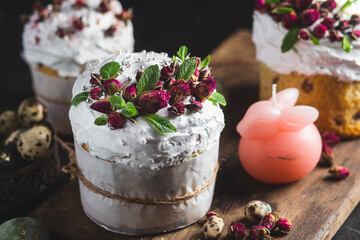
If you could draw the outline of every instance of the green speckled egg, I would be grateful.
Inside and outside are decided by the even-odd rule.
[[[44,225],[36,220],[31,218],[23,217],[19,217],[7,221],[0,226],[0,239],[3,240],[50,240],[50,236],[48,231]]]

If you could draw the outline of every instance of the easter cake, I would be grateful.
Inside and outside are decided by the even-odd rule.
[[[317,1],[313,0],[271,1],[257,0],[255,6],[253,30],[253,40],[255,44],[257,59],[260,63],[260,99],[268,99],[271,95],[271,85],[276,82],[279,91],[291,87],[295,87],[300,90],[299,105],[310,105],[318,109],[320,114],[316,124],[321,132],[329,131],[337,134],[342,137],[360,137],[360,70],[360,43],[359,39],[360,35],[360,2],[343,0],[327,0]]]
[[[71,134],[71,129],[67,115],[71,98],[71,90],[76,78],[85,68],[86,64],[101,57],[108,57],[120,51],[133,51],[134,42],[133,33],[133,27],[131,21],[131,11],[125,11],[117,0],[54,0],[52,5],[43,6],[38,2],[34,4],[34,11],[24,26],[23,37],[23,57],[30,67],[33,83],[33,88],[36,94],[48,107],[49,113],[48,118],[57,132],[64,134]]]
[[[164,232],[186,226],[202,218],[211,205],[218,164],[219,136],[224,126],[224,116],[219,104],[226,105],[224,97],[215,91],[216,82],[212,77],[208,66],[210,56],[204,59],[189,57],[187,48],[182,46],[177,57],[169,58],[166,53],[143,52],[117,55],[89,67],[76,81],[73,88],[73,99],[69,114],[75,141],[77,175],[79,179],[81,198],[84,211],[93,221],[111,231],[134,235]]]

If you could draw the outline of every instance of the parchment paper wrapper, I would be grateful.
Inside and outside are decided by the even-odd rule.
[[[48,111],[48,120],[52,125],[57,133],[65,135],[71,135],[72,132],[68,115],[71,100],[72,96],[72,88],[76,78],[65,78],[58,76],[52,76],[42,72],[38,70],[36,65],[30,65],[30,68],[33,81],[33,88],[35,93],[37,97],[43,101],[47,105]]]
[[[92,156],[75,142],[75,147],[78,164],[81,171],[86,179],[96,186],[108,192],[127,198],[137,198],[151,200],[165,200],[191,193],[208,183],[213,176],[218,165],[218,158],[219,142],[217,141],[211,148],[194,158],[188,159],[177,165],[162,168],[158,170],[152,170],[149,168],[140,168],[122,164],[109,162]],[[134,203],[129,203],[106,197],[92,191],[79,180],[81,199],[84,211],[94,222],[110,231],[132,235],[139,235],[159,233],[173,230],[187,226],[195,222],[203,217],[210,207],[213,196],[215,181],[207,188],[202,192],[186,201],[170,205],[149,205]]]

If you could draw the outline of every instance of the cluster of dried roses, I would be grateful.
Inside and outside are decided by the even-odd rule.
[[[40,3],[41,2],[36,2],[33,6],[34,11],[38,13],[38,18],[36,22],[40,22],[48,18],[53,13],[60,12],[60,5],[63,0],[53,0],[51,11]],[[67,28],[62,27],[58,27],[57,32],[56,30],[56,35],[63,39],[66,36],[70,36],[76,33],[76,31],[82,31],[85,26],[81,16],[72,20],[72,26]],[[127,24],[127,21],[132,19],[133,14],[131,9],[127,10],[129,11],[123,10],[120,14],[116,14],[116,18],[121,21]],[[102,0],[99,5],[97,9],[99,12],[104,13],[111,11],[111,7],[110,4],[111,0]],[[76,0],[72,6],[76,9],[81,9],[87,7],[86,0]],[[113,36],[116,31],[118,27],[117,25],[113,25],[104,31],[104,36]]]
[[[328,37],[332,42],[348,40],[357,40],[360,36],[360,30],[354,29],[360,22],[359,14],[352,15],[350,19],[344,20],[341,15],[342,11],[353,2],[349,1],[342,6],[338,6],[334,0],[320,1],[313,2],[313,0],[257,0],[255,4],[255,9],[261,12],[269,13],[276,22],[281,22],[285,29],[299,28],[298,33],[299,38],[306,40],[311,38],[315,44],[318,44],[318,39]],[[334,9],[338,8],[340,7],[340,12],[334,14]],[[347,45],[345,50],[349,50],[350,45]],[[314,23],[318,23],[315,27],[311,27]]]

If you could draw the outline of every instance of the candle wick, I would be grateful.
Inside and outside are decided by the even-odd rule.
[[[276,106],[277,105],[276,96],[276,92],[277,84],[273,84],[272,87],[272,95],[273,105]]]

